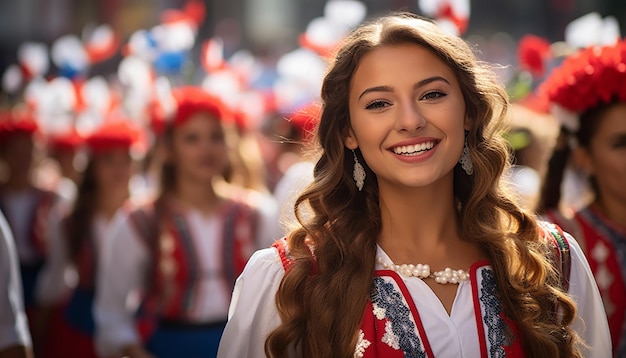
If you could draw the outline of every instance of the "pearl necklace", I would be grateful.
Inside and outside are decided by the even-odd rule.
[[[388,269],[408,277],[417,277],[422,279],[429,278],[433,278],[438,284],[445,284],[449,283],[454,284],[469,280],[469,273],[464,270],[455,270],[448,268],[441,271],[430,272],[430,266],[427,264],[416,264],[418,265],[408,264],[396,265],[392,263],[390,264],[386,262],[381,257],[377,257],[377,262],[386,269]]]

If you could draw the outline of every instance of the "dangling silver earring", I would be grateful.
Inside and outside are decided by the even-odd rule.
[[[467,175],[471,176],[473,173],[473,164],[470,156],[466,138],[465,138],[463,151],[461,157],[459,161],[463,169],[466,173]],[[466,137],[467,137],[467,131],[466,133]]]
[[[354,150],[352,150],[354,158],[353,180],[354,179],[355,180],[358,190],[361,191],[363,187],[365,178],[366,177],[366,173],[363,166],[359,163],[358,159]]]

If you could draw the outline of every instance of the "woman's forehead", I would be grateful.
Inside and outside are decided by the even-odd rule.
[[[443,77],[450,83],[456,82],[456,77],[454,73],[447,64],[430,50],[423,46],[416,44],[407,43],[398,45],[384,45],[376,48],[361,58],[354,73],[352,80],[352,89],[357,89],[361,87],[378,86],[383,85],[388,86],[393,84],[399,78],[409,81],[418,81],[435,76]]]

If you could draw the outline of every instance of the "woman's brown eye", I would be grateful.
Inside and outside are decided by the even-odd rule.
[[[386,107],[390,105],[388,102],[381,100],[376,100],[371,102],[366,105],[365,109],[370,110],[381,109]]]
[[[422,99],[428,100],[432,100],[444,97],[446,94],[442,92],[438,91],[433,91],[427,93],[422,96]]]

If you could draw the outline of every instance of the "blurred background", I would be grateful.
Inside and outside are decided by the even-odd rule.
[[[160,14],[166,9],[182,7],[187,0],[24,0],[18,1],[2,0],[0,4],[0,74],[9,65],[16,62],[17,48],[24,40],[49,43],[66,34],[79,34],[87,27],[108,23],[124,40],[137,30],[150,28],[158,23]],[[206,7],[206,15],[198,33],[198,39],[220,36],[225,40],[227,54],[240,48],[246,48],[259,55],[276,57],[296,47],[298,38],[312,19],[322,15],[326,0],[238,0],[220,1],[204,0]],[[465,37],[480,36],[492,41],[506,42],[518,39],[525,34],[534,34],[555,42],[563,39],[565,26],[575,18],[593,11],[605,16],[614,15],[621,24],[626,23],[626,2],[619,0],[482,0],[471,2],[471,14]],[[368,16],[380,15],[391,10],[405,10],[420,13],[417,0],[364,0]],[[91,69],[92,74],[114,70],[118,56]]]

